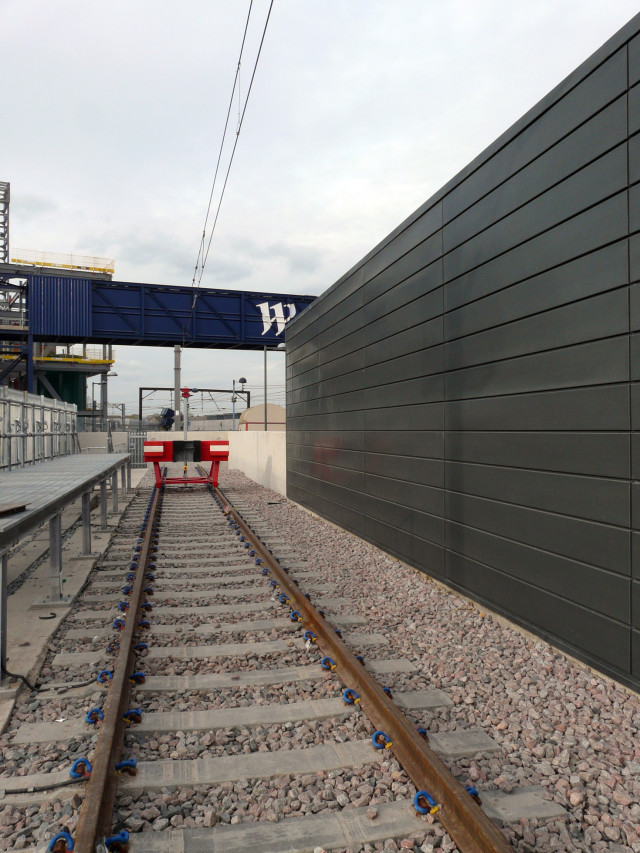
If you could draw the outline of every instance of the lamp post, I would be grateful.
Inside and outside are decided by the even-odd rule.
[[[107,379],[109,377],[116,377],[118,376],[117,372],[111,370],[107,373],[103,373],[101,377],[101,424],[101,431],[103,431],[107,428],[108,412],[108,402]]]

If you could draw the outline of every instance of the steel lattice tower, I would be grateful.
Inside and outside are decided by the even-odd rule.
[[[0,263],[10,263],[9,252],[9,215],[10,193],[10,183],[0,181]]]

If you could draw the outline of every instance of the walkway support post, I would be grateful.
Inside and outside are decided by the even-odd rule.
[[[92,546],[91,537],[91,520],[90,516],[91,508],[91,492],[85,492],[82,496],[82,555],[90,555]]]
[[[0,555],[0,680],[2,677],[2,673],[6,670],[7,650],[7,597],[8,593],[7,589],[8,573],[8,553],[4,550]]]
[[[50,600],[53,602],[59,602],[61,598],[62,545],[61,536],[61,514],[58,512],[53,515],[49,521],[50,561]]]
[[[107,485],[106,479],[100,482],[100,499],[101,521],[101,530],[108,530],[107,517]]]
[[[119,509],[118,498],[118,480],[117,471],[114,471],[111,477],[112,501],[112,512],[117,513]]]

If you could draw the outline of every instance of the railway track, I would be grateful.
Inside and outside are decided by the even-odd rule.
[[[441,822],[462,853],[512,850],[505,837],[475,801],[475,791],[453,777],[439,755],[471,755],[495,751],[495,744],[482,733],[467,732],[459,739],[417,730],[421,715],[452,702],[416,673],[416,689],[395,689],[417,670],[413,662],[385,653],[387,642],[299,556],[287,541],[242,506],[234,510],[228,494],[181,486],[139,495],[130,507],[108,551],[54,645],[43,669],[35,722],[12,722],[13,743],[36,754],[26,777],[1,777],[2,803],[26,814],[52,801],[53,819],[24,834],[23,850],[34,840],[54,851],[130,850],[139,853],[179,851],[243,851],[372,850],[393,838],[417,841],[414,850],[427,849],[433,821]]]

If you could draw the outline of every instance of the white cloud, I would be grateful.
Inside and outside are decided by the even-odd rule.
[[[635,14],[636,0],[546,0],[522,5],[505,0],[395,0],[277,0],[202,284],[209,287],[320,293]],[[13,246],[116,257],[116,279],[189,285],[192,276],[248,3],[192,0],[181,3],[115,0],[103,5],[79,0],[3,0],[3,64],[12,71],[12,84],[1,89],[5,124],[1,179],[12,182],[11,238]],[[216,384],[243,373],[260,385],[262,354],[204,351],[185,354],[185,375]],[[132,351],[145,384],[172,384],[173,352]],[[241,77],[245,94],[268,0],[256,0]],[[136,399],[138,386],[120,366],[109,393],[113,401]]]

